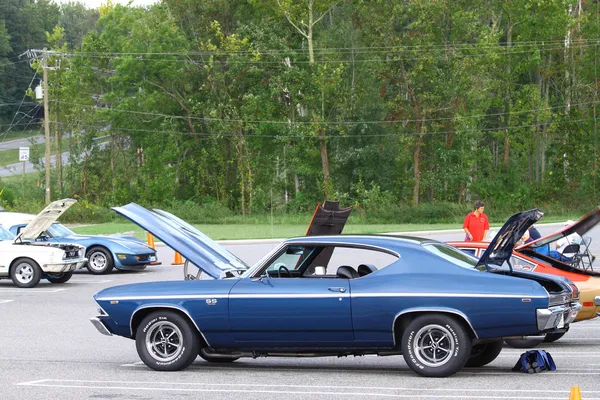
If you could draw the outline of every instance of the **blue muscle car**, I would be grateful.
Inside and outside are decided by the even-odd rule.
[[[432,240],[409,237],[346,235],[304,237],[287,240],[251,268],[184,221],[160,210],[150,211],[133,203],[114,210],[152,233],[184,256],[187,261],[214,279],[195,279],[198,275],[186,273],[186,280],[132,284],[104,289],[93,296],[99,307],[99,315],[90,320],[101,333],[135,339],[138,355],[148,367],[161,371],[180,370],[187,367],[199,356],[207,361],[217,363],[232,362],[241,357],[284,356],[340,356],[374,354],[383,355],[402,354],[411,369],[423,376],[449,376],[466,366],[482,366],[494,360],[502,350],[502,339],[542,334],[572,321],[579,309],[576,293],[567,279],[511,270],[506,261],[522,232],[542,215],[538,210],[516,214],[499,233],[486,254],[478,260],[448,245]]]
[[[114,268],[121,270],[144,270],[148,264],[157,261],[155,250],[142,241],[134,237],[124,236],[78,235],[58,222],[51,222],[42,234],[36,240],[60,243],[77,244],[87,247],[85,256],[88,260],[86,266],[89,271],[95,274],[107,274]],[[0,224],[7,228],[16,236],[30,224],[34,223],[36,219],[42,217],[28,214],[9,212],[0,212]],[[71,205],[74,201],[67,206]]]

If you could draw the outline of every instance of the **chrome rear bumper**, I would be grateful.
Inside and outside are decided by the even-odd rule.
[[[100,320],[99,318],[95,317],[94,318],[90,318],[90,321],[102,335],[112,336],[112,334]]]
[[[546,309],[537,309],[536,312],[538,330],[543,331],[554,329],[561,329],[567,324],[573,322],[579,311],[582,307],[580,303],[573,303],[550,307]]]

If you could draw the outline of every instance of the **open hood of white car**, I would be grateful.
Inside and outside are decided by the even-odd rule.
[[[18,236],[16,237],[15,241],[24,239],[35,240],[38,236],[49,228],[70,206],[78,201],[74,199],[62,199],[51,203],[34,218],[26,227],[22,229]]]

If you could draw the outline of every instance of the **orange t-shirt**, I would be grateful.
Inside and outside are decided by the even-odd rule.
[[[490,228],[487,216],[483,214],[476,216],[474,212],[470,212],[466,217],[464,221],[463,228],[467,228],[473,237],[473,241],[479,242],[484,240],[484,232]],[[467,235],[466,240],[470,241]]]

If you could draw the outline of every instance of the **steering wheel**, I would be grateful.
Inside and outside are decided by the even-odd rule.
[[[292,276],[288,268],[284,265],[280,265],[278,269],[278,278],[281,278],[281,274],[282,270],[286,272],[290,278]]]

